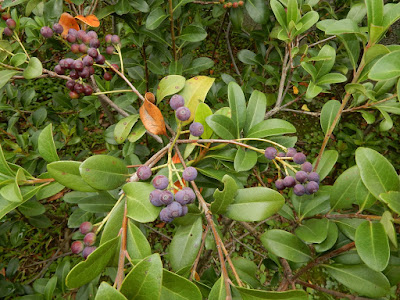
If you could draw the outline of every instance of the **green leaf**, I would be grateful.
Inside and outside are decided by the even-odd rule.
[[[131,259],[142,259],[146,257],[151,255],[151,248],[149,243],[146,238],[142,232],[134,223],[130,221],[128,224],[127,237],[127,250],[130,255]]]
[[[324,20],[317,23],[317,28],[321,29],[323,32],[324,30],[327,35],[340,35],[345,34],[356,33],[360,36],[360,29],[355,21],[350,19],[344,19],[338,20],[326,19],[328,20]]]
[[[246,102],[243,91],[239,85],[235,82],[230,82],[228,86],[228,98],[229,106],[231,109],[231,118],[235,126],[236,130],[236,135],[238,139],[240,137],[240,133],[244,126],[246,119]]]
[[[121,293],[116,289],[112,287],[109,283],[105,282],[102,282],[96,294],[95,300],[127,300],[127,298]]]
[[[372,67],[368,75],[368,78],[376,81],[385,80],[391,79],[400,76],[400,51],[395,51],[385,55],[378,60]]]
[[[336,180],[331,191],[330,196],[330,201],[332,210],[337,209],[347,208],[351,208],[352,204],[356,202],[356,188],[360,179],[360,172],[357,166],[353,166],[342,173]]]
[[[311,63],[303,62],[305,61],[301,62],[301,65],[304,70],[311,75],[313,81],[315,81],[316,80],[317,72],[316,68]]]
[[[162,263],[158,252],[144,259],[134,266],[127,276],[124,280],[120,289],[121,293],[125,295],[127,299],[143,300],[154,299],[160,299],[162,280],[163,274]]]
[[[179,93],[183,88],[185,85],[186,80],[183,76],[177,75],[171,75],[164,77],[159,83],[157,90],[156,99],[157,97],[157,104],[163,100],[166,96],[168,96]]]
[[[332,248],[335,244],[338,238],[338,230],[337,225],[333,222],[329,221],[328,226],[328,233],[326,238],[322,243],[314,245],[316,252],[324,252]]]
[[[134,114],[120,120],[116,125],[114,131],[114,136],[115,140],[118,144],[122,144],[126,139],[130,133],[132,128],[135,124],[139,118],[139,114]]]
[[[199,42],[203,40],[207,37],[207,33],[204,29],[203,27],[196,25],[191,25],[184,27],[182,32],[181,33],[177,38],[187,42]]]
[[[367,11],[368,27],[370,28],[372,24],[377,26],[381,26],[383,23],[383,16],[384,4],[382,0],[365,0],[366,8],[367,6]]]
[[[349,58],[353,68],[353,70],[357,68],[357,66],[360,54],[360,42],[356,34],[352,33],[347,34],[339,35],[338,36],[339,40],[341,41],[346,49]],[[363,3],[358,3],[361,4]]]
[[[275,0],[271,0],[270,3],[271,8],[274,14],[276,19],[281,26],[286,30],[287,26],[286,19],[286,15],[285,10],[281,3],[279,1]]]
[[[85,197],[78,202],[78,204],[79,208],[85,211],[91,212],[94,213],[106,213],[110,211],[114,206],[116,202],[116,200],[110,193],[106,192],[99,192],[91,196]]]
[[[381,223],[364,222],[357,227],[355,235],[355,242],[358,253],[360,257],[368,267],[374,270],[379,272],[384,270],[388,264],[390,255],[389,242],[384,227]]]
[[[252,51],[245,49],[238,51],[238,59],[245,64],[252,65],[262,65],[262,60],[261,62],[258,58],[257,60],[257,55]],[[234,82],[236,81],[232,81],[230,82]]]
[[[295,25],[296,24],[298,19],[299,13],[297,0],[287,0],[287,9],[286,24],[290,24],[291,21],[293,21]]]
[[[323,131],[325,135],[326,133],[333,123],[334,120],[341,107],[341,103],[339,101],[335,100],[329,100],[329,101],[325,103],[321,111],[320,122]]]
[[[264,120],[265,113],[266,111],[267,99],[264,93],[260,92],[261,91],[254,90],[251,95],[247,106],[246,115],[246,121],[244,127],[244,132],[246,136],[247,134],[250,129]]]
[[[157,218],[161,208],[156,207],[149,202],[149,197],[150,193],[155,189],[151,184],[143,182],[131,182],[123,185],[123,191],[126,193],[128,210],[127,215],[134,220],[143,223],[149,222],[153,222]]]
[[[183,72],[184,72],[188,74],[197,74],[202,71],[204,71],[213,67],[214,65],[214,61],[211,59],[207,57],[200,57],[193,60],[188,68],[185,68]]]
[[[53,138],[52,124],[51,123],[43,129],[39,136],[38,141],[38,150],[41,156],[48,162],[50,162],[59,161],[59,160]]]
[[[344,82],[347,80],[347,77],[342,74],[338,73],[328,73],[319,78],[316,84],[320,85],[331,84],[339,83]]]
[[[386,234],[389,239],[389,240],[396,249],[398,248],[398,242],[397,237],[396,230],[393,223],[394,220],[391,212],[389,211],[385,211],[382,215],[380,222],[383,226],[385,230]]]
[[[26,54],[22,53],[17,53],[11,58],[10,62],[13,66],[17,67],[21,65],[25,62],[27,58]]]
[[[242,148],[240,146],[238,150],[237,150],[234,162],[234,168],[236,172],[240,172],[247,171],[253,168],[257,162],[257,153],[252,150],[245,150]]]
[[[33,200],[25,202],[19,206],[19,211],[24,215],[28,217],[42,215],[46,210],[45,206],[41,204],[41,203],[37,201],[32,199]]]
[[[130,5],[136,9],[141,12],[146,13],[150,12],[150,8],[148,4],[145,0],[136,0],[132,1],[129,1]]]
[[[67,287],[72,288],[77,288],[82,286],[90,282],[98,276],[104,269],[110,260],[116,252],[119,240],[119,237],[115,237],[115,238],[107,242],[102,245],[89,255],[87,259],[81,262],[72,269],[67,276],[66,281]]]
[[[239,189],[234,201],[227,208],[226,216],[234,220],[248,222],[261,221],[275,214],[281,209],[284,203],[284,198],[278,191],[263,187],[253,187],[251,188]]]
[[[326,44],[321,49],[318,54],[318,57],[329,57],[329,59],[322,60],[315,63],[315,67],[317,71],[316,78],[319,79],[323,77],[321,76],[328,74],[331,70],[335,62],[336,54],[336,50],[332,47]]]
[[[357,184],[356,189],[356,201],[359,206],[359,210],[361,211],[369,208],[375,203],[376,199],[369,191],[365,186],[361,179]]]
[[[150,30],[154,30],[158,28],[161,24],[168,16],[165,12],[163,8],[159,7],[157,7],[148,14],[146,21],[146,29]]]
[[[160,300],[201,300],[202,296],[200,291],[198,287],[193,283],[185,278],[167,270],[163,268],[163,276],[161,292]]]
[[[379,199],[382,199],[389,207],[392,211],[398,214],[400,214],[400,192],[396,191],[388,191],[390,192],[383,193],[379,195]]]
[[[328,231],[328,219],[311,219],[306,221],[298,227],[295,231],[295,233],[299,238],[308,243],[320,243],[324,241],[327,237]]]
[[[296,236],[289,232],[283,230],[277,229],[273,229],[265,232],[260,238],[262,243],[266,248],[270,252],[279,257],[281,257],[291,261],[300,263],[310,261],[311,257],[310,249]]]
[[[223,214],[226,212],[227,208],[233,201],[234,200],[237,193],[237,188],[238,190],[236,183],[234,179],[228,175],[226,175],[222,178],[222,182],[224,183],[224,190],[222,191],[216,189],[213,195],[214,199],[215,199],[211,204],[211,211],[215,214]]]
[[[13,183],[8,184],[1,188],[0,191],[0,196],[1,196],[6,200],[11,202],[22,203],[23,199],[23,197],[18,184],[17,182],[13,182]]]
[[[220,137],[223,139],[227,139],[229,140],[234,139],[236,138],[236,134],[235,125],[231,119],[223,115],[219,115],[216,114],[209,116],[206,118],[206,122],[211,129]]]
[[[141,121],[140,121],[136,123],[136,124],[133,128],[131,132],[131,133],[128,138],[129,142],[134,143],[138,140],[145,134],[146,130],[146,129]]]
[[[322,193],[322,188],[319,193],[314,196],[311,201],[307,201],[307,204],[303,207],[302,205],[302,211],[301,218],[305,218],[313,216],[319,214],[323,214],[328,212],[330,208],[330,204],[329,199],[330,199],[329,190],[328,193]]]
[[[284,120],[278,119],[269,119],[261,122],[251,128],[248,133],[246,137],[249,138],[263,138],[271,136],[280,135],[291,133],[295,133],[296,132],[296,128],[290,123]]]
[[[335,150],[325,150],[323,154],[316,170],[320,177],[320,181],[322,181],[330,172],[336,163],[337,160],[339,155],[337,151]],[[315,160],[313,164],[313,166],[315,166],[316,160]]]
[[[400,190],[400,181],[398,176],[394,168],[390,162],[382,155],[376,151],[368,148],[360,147],[356,150],[355,157],[358,168],[359,168],[361,177],[363,182],[369,191],[378,199],[380,194],[393,190]]]
[[[3,9],[15,6],[23,3],[27,1],[28,0],[5,0],[4,2],[3,0],[2,7]]]
[[[275,292],[259,290],[248,289],[240,287],[236,287],[236,288],[239,292],[243,300],[305,300],[309,299],[306,292],[301,290],[296,290],[281,292]]]
[[[15,176],[15,171],[14,173],[8,164],[5,158],[3,150],[1,144],[0,145],[0,174],[2,174],[13,177]]]
[[[347,287],[355,291],[360,295],[375,298],[383,297],[390,293],[390,285],[388,279],[381,273],[373,270],[364,265],[344,265],[334,264],[332,265],[324,265],[330,275],[335,279]]]
[[[245,2],[245,7],[248,13],[248,14],[254,21],[255,22],[259,24],[264,24],[268,22],[269,14],[269,13],[268,9],[263,0],[249,0]]]
[[[124,184],[127,178],[128,170],[124,162],[118,158],[106,155],[95,155],[85,160],[79,167],[80,173],[84,181],[94,188],[100,190],[111,190],[119,187]]]
[[[206,118],[211,115],[212,115],[212,111],[208,105],[202,102],[200,103],[199,103],[196,110],[195,115],[194,121],[202,124],[204,128],[204,133],[200,136],[204,139],[208,139],[212,136],[213,132],[213,131],[208,125],[206,121]]]
[[[23,71],[23,75],[25,78],[26,79],[33,79],[41,75],[42,75],[42,71],[43,69],[42,64],[39,59],[35,57],[31,57],[31,58],[29,61],[27,68]]]
[[[335,221],[341,232],[350,239],[353,240],[355,240],[355,236],[356,230],[360,224],[361,224],[367,221],[366,220],[360,219],[348,219],[342,218]]]
[[[53,276],[47,283],[45,287],[44,294],[44,298],[45,300],[49,300],[53,299],[53,294],[57,284],[57,277],[55,276]]]
[[[319,19],[319,14],[315,11],[309,11],[299,20],[298,24],[302,24],[301,28],[297,30],[294,34],[294,36],[297,36],[303,33],[312,27]]]
[[[192,265],[195,259],[200,248],[202,233],[202,221],[200,217],[195,219],[193,223],[189,225],[182,225],[177,229],[169,247],[169,257],[172,269],[175,271],[177,271],[181,269]]]
[[[79,168],[82,162],[72,161],[57,161],[51,163],[47,165],[47,169],[50,175],[58,182],[66,187],[77,191],[86,192],[95,192],[96,190],[86,183],[82,178],[80,174]]]

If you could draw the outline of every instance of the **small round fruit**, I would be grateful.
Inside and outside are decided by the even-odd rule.
[[[87,43],[88,45],[91,39],[91,37],[86,34],[87,35],[82,36],[82,42],[87,45]]]
[[[78,31],[76,29],[72,28],[71,27],[68,31],[68,35],[71,35],[77,37]]]
[[[312,172],[313,167],[311,163],[309,162],[305,162],[301,165],[301,169],[306,172],[308,173]]]
[[[1,18],[5,21],[9,19],[10,17],[11,19],[11,15],[8,13],[4,12],[1,16]]]
[[[195,201],[196,197],[196,196],[192,188],[189,187],[185,187],[181,190],[185,191],[189,197],[190,201],[189,199],[189,203],[193,203]]]
[[[105,62],[105,57],[103,55],[99,54],[96,58],[96,60],[95,58],[97,64],[103,65]]]
[[[111,34],[107,34],[105,37],[105,42],[108,44],[110,44],[112,39],[112,35]]]
[[[78,44],[72,44],[71,47],[71,52],[75,54],[79,53],[80,51],[79,47],[80,48]]]
[[[74,65],[75,60],[71,58],[66,58],[64,62],[64,67],[62,68],[71,69],[72,69]]]
[[[98,39],[96,38],[92,38],[89,43],[89,46],[92,48],[98,48],[100,47],[100,43]]]
[[[87,50],[87,54],[93,58],[96,58],[98,56],[98,52],[96,48],[90,48]]]
[[[277,157],[286,157],[286,153],[283,152],[279,152],[277,155]]]
[[[86,222],[81,223],[80,228],[79,226],[79,230],[82,234],[86,234],[92,231],[93,230],[93,226],[91,222],[86,221]]]
[[[83,240],[84,244],[87,246],[91,246],[95,243],[96,239],[96,234],[92,232],[90,232],[86,234]]]
[[[157,207],[164,205],[161,201],[160,198],[162,192],[163,191],[156,189],[152,191],[149,196],[149,199],[152,204]]]
[[[193,167],[188,167],[183,171],[182,175],[183,179],[187,181],[192,181],[196,179],[198,173],[196,169]]]
[[[183,107],[185,103],[184,98],[180,95],[176,94],[172,96],[170,100],[170,105],[173,110],[177,110],[178,108]]]
[[[69,97],[72,99],[78,99],[79,98],[79,94],[74,91],[70,91],[69,93]]]
[[[182,205],[179,203],[175,201],[171,203],[166,207],[168,207],[170,212],[170,216],[174,218],[181,216],[182,212]]]
[[[82,43],[79,45],[79,52],[84,54],[88,52],[87,51],[88,47],[87,48],[86,44]]]
[[[67,63],[66,59],[62,59],[59,61],[59,65],[63,68],[67,68],[68,66],[67,67]]]
[[[297,150],[295,148],[291,147],[290,146],[287,150],[286,155],[286,157],[293,157],[297,152]]]
[[[188,212],[188,207],[186,205],[182,205],[182,212],[180,216],[181,216],[181,217],[186,215]]]
[[[283,182],[286,188],[287,187],[291,187],[295,186],[296,183],[294,178],[291,176],[286,176],[283,180]]]
[[[76,83],[74,87],[74,91],[79,94],[83,93],[83,88],[84,88],[82,84],[78,83]]]
[[[319,185],[318,183],[314,181],[311,181],[307,183],[306,188],[306,192],[310,194],[316,193],[319,189]]]
[[[77,39],[75,35],[68,34],[66,38],[67,41],[71,43],[75,43]]]
[[[183,106],[178,108],[175,113],[177,118],[181,121],[185,121],[189,119],[191,115],[189,108]]]
[[[138,178],[141,180],[146,180],[151,177],[152,173],[150,166],[144,165],[140,167],[139,167],[136,173],[137,173]]]
[[[167,177],[163,175],[159,175],[155,176],[152,182],[154,188],[161,190],[163,190],[168,187],[169,182]]]
[[[180,203],[181,205],[185,205],[190,203],[194,201],[195,195],[192,189],[188,188],[192,191],[187,190],[183,189],[179,191],[175,194],[175,198],[176,202]]]
[[[76,82],[72,80],[68,80],[66,84],[66,86],[69,90],[73,91],[74,89],[75,83]]]
[[[7,27],[6,28],[5,27],[3,31],[4,35],[5,35],[9,37],[13,35],[13,30]]]
[[[78,40],[82,41],[84,36],[86,35],[86,32],[83,30],[78,30],[77,32],[77,36],[76,34]]]
[[[119,66],[116,64],[111,64],[112,68],[111,67],[111,71],[115,72],[114,69],[118,71],[119,70]]]
[[[87,34],[90,38],[95,39],[99,38],[98,37],[97,33],[95,31],[91,30],[92,31],[88,31]]]
[[[270,160],[275,159],[275,158],[277,154],[277,150],[273,147],[267,147],[265,150],[264,155],[266,158]]]
[[[111,42],[114,44],[119,44],[120,42],[120,37],[117,35],[112,35]]]
[[[94,63],[94,61],[92,57],[88,55],[84,57],[82,61],[84,65],[85,66],[92,66]]]
[[[53,30],[49,27],[47,26],[45,26],[41,28],[40,32],[43,37],[47,38],[51,38],[53,34]]]
[[[170,214],[170,211],[168,207],[163,208],[160,212],[159,217],[160,215],[160,220],[164,222],[168,223],[173,221],[173,219]]]
[[[74,63],[73,68],[77,71],[82,71],[84,67],[83,62],[80,60],[75,60]]]
[[[193,122],[190,126],[189,128],[191,135],[198,137],[200,137],[204,132],[204,127],[201,123],[197,122]]]
[[[53,24],[53,28],[52,26],[54,32],[58,34],[61,34],[64,30],[62,25],[58,23]]]
[[[104,75],[104,79],[107,81],[111,81],[113,77],[113,75],[107,72],[105,72]]]
[[[71,252],[75,254],[78,254],[82,252],[84,248],[84,245],[82,241],[74,241],[71,245]]]
[[[168,191],[169,190],[164,190],[160,195],[160,200],[163,204],[167,205],[173,202],[174,198],[174,194],[173,196],[172,192]]]
[[[60,65],[56,65],[54,69],[55,72],[59,75],[64,75],[65,73],[64,67],[63,69]]]
[[[313,181],[317,183],[318,183],[320,182],[320,178],[318,173],[314,172],[312,172],[308,174],[308,179],[309,181]]]
[[[244,1],[238,1],[238,5],[241,6],[245,5],[244,4]]]
[[[282,179],[279,179],[275,181],[275,185],[278,190],[282,190],[286,188],[285,187],[284,183]]]
[[[106,49],[106,53],[110,55],[112,55],[114,52],[114,46],[108,46]]]
[[[298,196],[300,196],[304,195],[306,191],[304,186],[301,184],[296,184],[293,189],[294,194]]]
[[[92,95],[93,91],[92,87],[88,85],[85,85],[84,87],[83,94],[84,92],[85,96],[89,96]]]
[[[90,75],[88,67],[84,67],[83,70],[78,72],[79,76],[82,78],[89,78]]]
[[[298,171],[295,176],[296,176],[296,180],[301,183],[302,183],[306,182],[308,178],[308,174],[304,171]]]
[[[11,18],[10,18],[6,20],[6,26],[11,29],[15,29],[16,27],[16,21]]]
[[[82,255],[85,260],[90,254],[96,250],[96,247],[94,246],[90,247],[85,247],[83,251],[82,250]]]
[[[78,72],[74,69],[70,71],[69,75],[71,79],[78,79],[79,77],[79,76]]]
[[[301,152],[296,153],[293,157],[293,161],[297,164],[303,164],[306,160],[306,156]]]
[[[92,76],[95,72],[95,70],[93,66],[89,66],[88,68],[90,76],[91,74]]]
[[[233,8],[237,8],[239,6],[237,2],[233,2],[232,5]]]

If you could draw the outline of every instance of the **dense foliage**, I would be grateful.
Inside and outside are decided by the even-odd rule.
[[[318,299],[398,299],[400,292],[400,253],[398,247],[400,222],[399,131],[400,46],[392,43],[400,13],[400,3],[380,0],[342,1],[295,0],[198,1],[188,0],[118,0],[113,2],[76,0],[6,0],[1,3],[0,79],[0,299]]]

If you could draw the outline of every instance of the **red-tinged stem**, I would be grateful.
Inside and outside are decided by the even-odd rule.
[[[114,286],[116,286],[118,291],[119,290],[120,290],[122,283],[124,279],[124,266],[126,254],[127,229],[128,220],[127,215],[127,202],[125,199],[124,208],[124,212],[122,225],[121,230],[122,230],[121,235],[121,244],[119,257],[117,274]]]

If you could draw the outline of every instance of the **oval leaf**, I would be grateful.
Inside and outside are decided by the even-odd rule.
[[[114,130],[114,137],[117,143],[120,144],[124,142],[128,136],[131,131],[132,128],[135,124],[139,118],[139,114],[135,114],[124,118],[117,123]]]
[[[108,283],[106,282],[102,282],[98,290],[96,295],[95,300],[127,300],[127,299],[124,295],[114,288]]]
[[[328,219],[312,219],[306,221],[295,230],[295,233],[299,238],[308,243],[320,243],[324,241],[327,237],[328,231]]]
[[[148,94],[151,94],[146,92],[146,96],[143,104],[139,110],[141,120],[147,131],[153,134],[158,135],[166,135],[166,129],[164,119],[161,112],[157,106],[152,103],[148,100]],[[152,97],[154,98],[154,94]]]
[[[60,17],[58,23],[63,26],[64,31],[63,29],[62,36],[65,38],[67,36],[69,29],[71,29],[80,30],[79,26],[75,18],[68,13],[64,12]]]
[[[48,162],[50,162],[59,161],[59,160],[53,138],[52,125],[53,124],[50,124],[44,128],[40,134],[38,140],[38,150],[41,156]]]
[[[339,101],[335,100],[331,100],[327,102],[326,102],[323,107],[321,111],[320,121],[323,132],[326,134],[326,133],[333,123],[334,120],[340,108],[341,104]]]
[[[159,84],[157,90],[157,104],[161,101],[167,96],[175,94],[182,90],[185,84],[186,80],[183,76],[177,75],[170,75],[165,77],[159,82]]]
[[[43,70],[42,64],[39,59],[35,57],[31,57],[31,58],[29,61],[27,68],[24,70],[23,75],[25,78],[26,79],[32,79],[37,77],[41,75]]]
[[[200,291],[198,287],[193,283],[185,278],[167,270],[163,269],[163,276],[161,293],[160,300],[201,300],[202,296]]]
[[[88,25],[92,27],[99,27],[100,23],[97,17],[96,16],[92,14],[93,15],[82,16],[84,15],[77,15],[75,18]]]
[[[266,138],[264,137],[279,135],[291,133],[295,133],[296,131],[295,127],[290,123],[284,120],[278,119],[269,119],[261,122],[251,128],[248,133],[246,137],[249,138]]]

